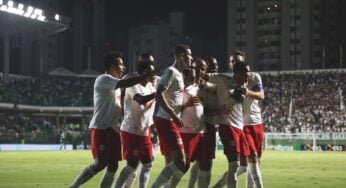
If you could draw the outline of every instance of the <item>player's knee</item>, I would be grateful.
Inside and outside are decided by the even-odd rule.
[[[127,162],[128,165],[135,169],[137,168],[139,161],[134,159],[128,159]]]
[[[199,169],[203,171],[210,171],[211,169],[211,162],[209,161],[203,161],[198,163],[199,165]]]
[[[258,160],[257,153],[255,152],[251,152],[250,156],[248,158],[249,162],[252,163],[256,163]]]
[[[152,164],[152,162],[154,159],[154,157],[151,158],[143,159],[140,161],[144,164]]]
[[[239,153],[233,153],[233,152],[229,154],[228,153],[227,158],[229,162],[238,161],[239,157]]]
[[[107,168],[108,171],[112,172],[116,172],[118,168],[118,162],[113,162],[115,163],[108,163]]]
[[[95,160],[95,162],[93,166],[93,167],[96,173],[97,172],[98,172],[104,169],[107,165],[107,161],[103,160]]]

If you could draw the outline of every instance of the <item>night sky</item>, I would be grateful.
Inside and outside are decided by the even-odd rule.
[[[226,0],[106,0],[106,39],[109,45],[108,48],[113,49],[120,50],[127,54],[128,42],[128,34],[130,29],[154,21],[159,20],[168,21],[170,11],[181,11],[185,14],[186,22],[186,34],[189,35],[200,38],[205,45],[215,40],[221,36],[226,36]]]

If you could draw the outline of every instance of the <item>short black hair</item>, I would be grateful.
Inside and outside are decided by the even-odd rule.
[[[247,63],[242,61],[236,60],[233,66],[233,72],[236,73],[246,72],[248,71],[247,67],[248,65]]]
[[[205,60],[208,66],[210,65],[208,64],[211,64],[215,58],[216,61],[216,58],[212,56],[208,56],[204,58],[206,59]]]
[[[240,50],[237,50],[230,52],[229,56],[237,56],[237,55],[245,57],[245,52]]]
[[[118,51],[111,51],[107,52],[104,56],[103,61],[103,65],[105,69],[105,70],[109,70],[109,68],[110,68],[112,64],[116,64],[117,63],[116,60],[118,58],[123,58],[122,52]]]
[[[150,52],[145,52],[143,53],[139,56],[139,60],[150,60],[150,56],[154,57],[152,53]]]
[[[190,47],[188,45],[184,44],[179,44],[175,47],[174,52],[175,56],[176,55],[184,53],[187,53],[188,49],[190,49]]]
[[[137,61],[137,65],[136,68],[138,73],[141,74],[146,70],[152,65],[154,66],[154,63],[148,59],[144,59],[146,60],[141,60]]]

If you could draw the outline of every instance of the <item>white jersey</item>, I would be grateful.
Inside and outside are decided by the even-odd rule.
[[[106,129],[110,127],[117,130],[117,124],[121,116],[121,112],[120,99],[116,101],[116,91],[115,89],[120,80],[108,74],[102,74],[96,78],[94,85],[94,94],[93,98],[94,104],[94,111],[93,116],[90,123],[89,128],[102,129]],[[120,89],[117,89],[117,92],[120,93]]]
[[[181,108],[183,101],[184,85],[183,76],[175,67],[171,66],[170,65],[163,73],[160,80],[159,85],[159,86],[163,86],[166,90],[165,92],[164,90],[164,95],[168,103],[173,109],[176,114],[179,115],[181,111]],[[156,115],[157,116],[164,119],[170,120],[173,118],[161,107],[159,107],[159,109]]]
[[[181,112],[181,116],[180,116],[184,123],[184,127],[179,128],[179,131],[183,133],[201,133],[205,132],[204,113],[204,109],[202,104],[198,103],[197,105],[190,106],[186,108],[185,109],[185,110]],[[199,87],[196,83],[191,85],[187,86],[184,93],[183,104],[190,100],[191,96],[192,97],[198,96]]]
[[[156,91],[152,84],[153,83],[148,83],[144,86],[141,84],[136,84],[136,85],[126,89],[124,101],[124,119],[121,125],[121,130],[134,134],[145,136],[149,135],[148,131],[152,122],[153,114],[155,105],[152,100],[143,105],[141,105],[136,101],[132,98],[137,94],[139,94],[143,96],[152,94]]]
[[[243,115],[244,125],[253,125],[260,124],[262,123],[261,110],[261,109],[259,105],[259,100],[250,97],[246,97],[243,106]],[[250,90],[255,91],[259,91],[263,90],[262,80],[259,74],[257,73],[251,72],[248,81],[247,88]]]
[[[203,89],[202,94],[203,92],[201,99],[205,109],[212,110],[210,111],[216,110],[219,108],[218,103],[217,93],[216,86],[215,81],[216,83],[215,77],[209,79],[209,82],[206,82],[206,87]],[[219,117],[214,115],[214,116],[209,115],[205,115],[205,122],[209,124],[214,125],[218,124],[218,121]]]
[[[214,77],[213,78],[217,87],[217,92],[218,104],[219,108],[226,105],[229,109],[232,109],[230,113],[225,115],[221,115],[219,122],[221,124],[225,124],[230,125],[239,129],[243,130],[243,123],[242,106],[242,102],[239,102],[235,100],[232,96],[234,90],[237,86],[236,82],[233,78],[232,74],[217,73],[215,74],[211,74],[210,77]]]

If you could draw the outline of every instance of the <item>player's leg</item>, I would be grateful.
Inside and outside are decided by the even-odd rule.
[[[177,186],[181,179],[183,175],[187,172],[189,167],[190,161],[186,161],[186,155],[184,149],[180,149],[182,150],[178,150],[171,152],[171,155],[173,159],[173,161],[170,165],[170,167],[172,171],[173,175],[172,173],[171,186],[172,188]]]
[[[150,176],[150,174],[152,167],[152,160],[147,160],[149,161],[142,161],[142,166],[141,171],[139,177],[139,188],[146,188],[148,184]]]
[[[174,160],[164,167],[157,177],[152,186],[153,187],[160,187],[169,180],[172,176],[171,184],[172,188],[180,179],[186,171],[185,161],[185,157],[184,148],[180,134],[174,122],[172,121],[156,117],[155,119],[155,123],[159,139],[161,152],[165,156],[170,156]]]
[[[108,162],[107,163],[107,167],[102,178],[100,182],[100,188],[110,188],[114,180],[114,175],[118,168],[118,161],[122,160],[121,149],[121,142],[120,133],[117,132],[112,129],[108,132],[107,137],[107,148],[108,154],[107,158]]]
[[[228,166],[228,171],[226,179],[227,185],[227,187],[232,188],[236,188],[237,186],[238,181],[237,176],[237,168],[239,167],[240,143],[240,137],[242,133],[242,130],[236,128],[229,125],[225,125],[221,124],[219,128],[221,130],[219,131],[221,140],[224,146],[224,153],[226,156],[229,163]]]
[[[190,169],[190,173],[189,178],[188,188],[193,188],[197,180],[199,171],[198,163],[196,162],[195,162]]]
[[[140,136],[138,135],[132,134],[125,131],[121,131],[121,135],[123,148],[123,155],[124,157],[127,161],[127,163],[123,168],[119,174],[114,187],[117,188],[121,188],[132,173],[134,173],[138,165],[139,161],[140,148],[138,143],[143,143]]]
[[[257,150],[255,140],[256,142],[256,126],[246,126],[245,133],[246,140],[249,145],[250,150],[249,163],[249,172],[252,178],[248,179],[250,181],[248,184],[249,187],[251,187],[251,180],[253,180],[254,185],[255,183],[256,188],[260,188],[263,187],[263,182],[260,167],[259,169],[259,164],[257,154]]]
[[[123,168],[119,174],[119,175],[116,181],[114,188],[121,188],[130,175],[135,171],[137,167],[139,162],[138,159],[132,159],[128,157],[127,159],[127,163]]]
[[[142,146],[140,150],[141,151],[140,155],[140,159],[142,163],[141,171],[139,177],[139,188],[146,188],[148,184],[150,176],[150,174],[152,166],[152,162],[154,159],[153,148],[150,136],[146,136],[148,137],[145,137],[144,144],[140,145]]]
[[[208,188],[210,183],[211,178],[211,174],[212,160],[210,159],[203,159],[198,161],[199,170],[198,177],[198,188]]]
[[[132,174],[130,174],[124,185],[124,188],[130,188],[132,187],[134,182],[136,178],[138,173],[138,169],[140,168],[140,165],[139,165]]]
[[[198,178],[197,183],[198,181],[198,187],[201,188],[205,188],[209,187],[211,176],[212,161],[215,157],[216,133],[215,127],[213,125],[209,125],[209,129],[207,124],[208,132],[201,134],[200,135],[201,140],[199,141],[197,149],[194,155],[193,154],[193,159],[197,160],[199,169]],[[210,129],[210,127],[212,128],[214,129]]]
[[[94,163],[88,166],[84,169],[81,172],[75,179],[71,185],[69,186],[72,188],[76,188],[83,184],[93,177],[96,174],[107,166],[108,158],[108,153],[106,149],[106,130],[91,129],[91,148],[93,156],[95,160]]]

